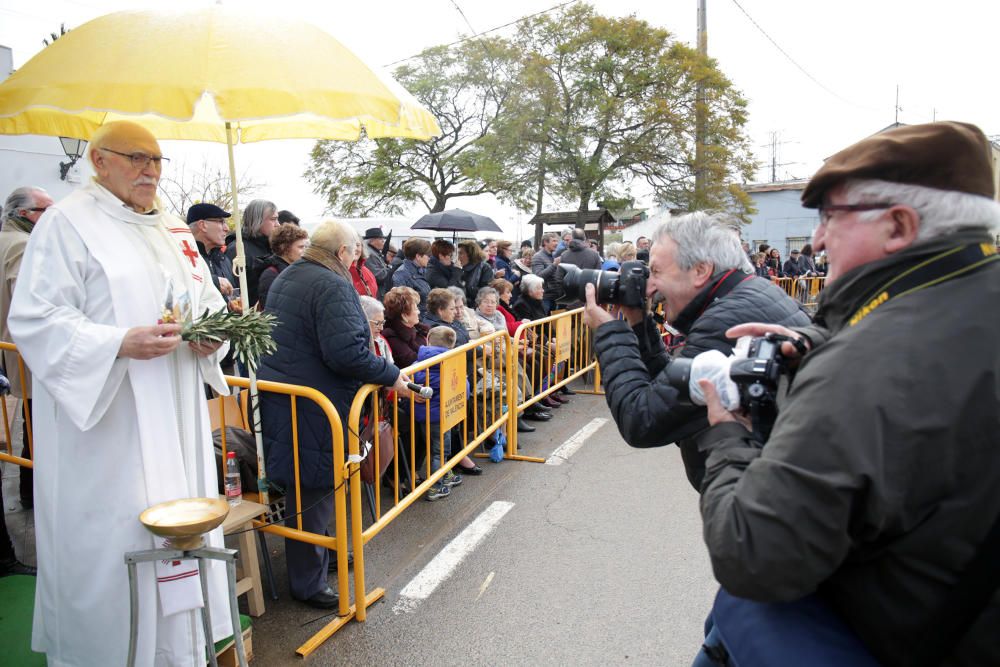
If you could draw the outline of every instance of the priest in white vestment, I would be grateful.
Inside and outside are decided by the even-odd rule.
[[[151,505],[178,498],[218,496],[218,485],[203,383],[228,393],[218,364],[227,346],[181,342],[178,324],[158,324],[167,294],[176,302],[189,301],[194,316],[226,307],[185,223],[156,209],[162,155],[154,137],[138,124],[123,121],[103,126],[91,140],[90,155],[96,178],[47,210],[37,224],[26,249],[9,316],[9,329],[34,378],[35,520],[38,568],[32,648],[47,655],[48,665],[117,666],[126,664],[129,627],[129,588],[124,553],[162,546],[138,521],[138,515]],[[138,666],[201,666],[206,664],[197,576],[171,582],[158,568],[181,567],[173,563],[139,564]],[[224,564],[214,561],[209,567],[209,600],[215,642],[232,634]],[[223,547],[221,528],[208,536],[210,546]]]

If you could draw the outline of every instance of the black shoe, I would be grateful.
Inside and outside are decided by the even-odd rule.
[[[528,413],[525,414],[524,419],[543,422],[548,421],[552,419],[551,413],[539,411],[538,412]]]
[[[328,567],[328,572],[334,573],[338,571],[338,562],[335,553],[331,552]],[[348,570],[352,567],[354,562],[353,553],[349,552],[347,555]]]
[[[517,431],[520,433],[530,433],[536,431],[536,429],[530,425],[522,418],[517,418]]]
[[[37,576],[37,568],[26,565],[14,558],[0,563],[0,577],[12,575]]]
[[[320,609],[333,609],[339,607],[339,599],[337,593],[331,587],[327,586],[324,589],[307,599],[300,601],[309,606]]]
[[[574,390],[570,389],[568,385],[566,385],[560,388],[559,393],[572,396],[578,394]]]
[[[460,465],[455,468],[460,471],[462,476],[467,475],[478,476],[483,474],[483,469],[475,464],[470,468],[468,468]],[[533,432],[534,428],[529,426],[529,427]],[[520,431],[520,427],[518,430]]]
[[[553,409],[557,409],[562,406],[562,402],[554,399],[554,395],[543,398],[535,404],[540,409],[544,411]]]

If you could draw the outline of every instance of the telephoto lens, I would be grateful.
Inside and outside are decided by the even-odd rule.
[[[646,282],[649,274],[648,269],[641,261],[627,261],[622,264],[619,272],[588,269],[582,269],[572,264],[560,265],[564,272],[563,281],[564,295],[558,300],[564,302],[586,301],[585,286],[592,283],[595,288],[595,296],[597,303],[637,307],[645,307]]]

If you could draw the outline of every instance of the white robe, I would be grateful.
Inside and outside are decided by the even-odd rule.
[[[127,656],[129,621],[128,579],[123,554],[155,547],[152,535],[138,522],[138,514],[155,503],[182,497],[217,496],[218,486],[203,381],[223,392],[227,391],[218,363],[226,348],[207,358],[197,357],[184,342],[172,354],[146,361],[116,358],[123,338],[129,327],[155,324],[161,315],[167,274],[172,277],[176,292],[189,291],[194,314],[225,307],[204,261],[181,253],[197,246],[186,225],[167,214],[141,215],[123,206],[116,196],[91,182],[50,208],[38,223],[28,243],[9,316],[9,329],[34,378],[35,523],[38,569],[32,649],[46,653],[49,665],[124,665]],[[152,562],[138,567],[140,619],[137,665],[205,665],[200,609],[162,617]],[[224,565],[216,562],[209,569],[214,640],[232,635]],[[209,545],[223,546],[221,528],[209,535]]]

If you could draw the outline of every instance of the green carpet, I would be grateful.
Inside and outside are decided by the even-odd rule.
[[[11,575],[0,578],[0,599],[3,603],[0,607],[0,635],[3,639],[3,650],[0,654],[0,665],[6,666],[29,667],[37,666],[45,667],[46,663],[45,655],[30,651],[36,578],[31,576]]]
[[[45,655],[30,651],[36,578],[31,576],[12,575],[0,578],[0,599],[3,603],[0,607],[0,636],[4,648],[0,652],[0,667],[46,667]],[[217,652],[233,642],[233,638],[229,637],[215,644]],[[247,616],[240,614],[240,620],[243,631],[251,625],[251,619]]]

